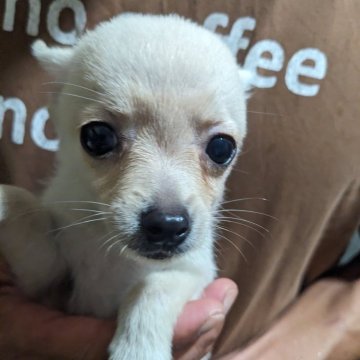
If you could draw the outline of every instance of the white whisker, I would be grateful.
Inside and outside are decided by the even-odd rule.
[[[262,112],[258,111],[247,110],[247,113],[256,114],[266,115],[273,116],[277,116],[282,117],[283,115],[275,113],[266,112]]]
[[[61,92],[61,95],[65,95],[68,96],[82,99],[91,101],[100,103],[101,104],[106,105],[106,102],[102,100],[91,98],[75,94],[69,93]],[[58,94],[58,92],[52,91],[44,91],[39,93],[46,94]]]
[[[256,232],[260,235],[265,239],[266,239],[266,235],[256,228],[247,224],[241,222],[238,220],[244,220],[242,219],[230,217],[218,217],[220,218],[216,218],[221,222],[225,222],[234,224],[238,225],[251,229]],[[271,232],[267,231],[269,235],[271,234],[269,233]],[[266,232],[266,229],[265,230]]]
[[[238,217],[235,216],[233,219],[235,220],[236,219],[237,221],[241,221],[246,223],[251,224],[267,232],[268,233],[270,233],[270,230],[252,221]],[[232,215],[234,215],[233,213]]]
[[[104,235],[97,239],[96,242],[101,242],[101,240],[107,237],[115,232],[118,232],[116,231],[118,230],[114,229],[108,232]],[[100,251],[101,249],[104,245],[104,243],[102,242],[99,247],[98,250]],[[107,241],[106,239],[105,243]]]
[[[224,227],[218,226],[217,224],[217,228],[235,235],[246,241],[250,246],[254,247],[253,245],[248,239],[241,235],[231,230]]]
[[[268,199],[259,197],[246,197],[248,198],[243,198],[235,199],[224,201],[220,204],[222,205],[227,204],[235,202],[238,202],[250,200],[257,200],[268,201]]]
[[[111,214],[113,213],[108,211],[106,212],[107,211],[102,211],[91,209],[75,208],[70,208],[72,209],[68,209],[72,211],[77,211],[92,212],[98,214]]]
[[[52,85],[50,84],[59,85],[66,85],[75,87],[83,89],[98,95],[103,96],[104,94],[98,91],[96,91],[87,87],[83,86],[68,82],[54,81],[50,81],[42,84],[43,85]]]
[[[129,246],[127,244],[123,246],[120,251],[119,254],[121,256],[127,248]]]
[[[104,242],[100,247],[100,249],[104,247],[105,246],[115,238],[121,235],[117,232],[117,234],[116,234],[105,241]]]
[[[223,239],[230,243],[240,254],[244,259],[247,264],[248,262],[248,261],[244,254],[237,245],[225,236],[221,234],[216,234],[219,236]]]
[[[112,206],[109,204],[104,203],[100,202],[93,201],[81,200],[65,200],[61,201],[56,201],[50,202],[54,204],[58,203],[62,204],[60,203],[84,203],[98,205],[110,207]]]
[[[52,229],[49,233],[67,229],[75,226],[79,226],[85,224],[98,221],[102,221],[107,219],[107,217],[101,217],[103,218],[89,220],[75,223],[58,228],[54,229]]]
[[[122,239],[120,239],[116,241],[107,248],[106,252],[106,256],[107,256],[111,249],[116,245],[122,242]],[[118,236],[121,234],[116,235]]]
[[[249,175],[250,173],[246,171],[235,168],[234,168],[230,171],[232,172],[241,173],[239,174]]]
[[[231,213],[232,212],[238,212],[249,213],[256,214],[268,217],[273,219],[277,221],[279,219],[271,215],[264,213],[251,210],[239,209],[221,209],[217,211],[219,212],[217,213],[222,213],[227,212]]]

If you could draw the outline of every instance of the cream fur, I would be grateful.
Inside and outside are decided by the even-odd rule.
[[[0,247],[18,276],[20,285],[33,297],[70,270],[74,280],[74,290],[68,306],[71,312],[107,317],[118,315],[119,326],[110,347],[110,359],[171,360],[171,342],[174,324],[183,306],[189,299],[198,297],[216,273],[213,251],[214,214],[223,196],[224,184],[231,168],[221,171],[215,168],[204,152],[208,139],[216,133],[225,133],[234,137],[240,149],[246,131],[245,108],[247,77],[238,67],[231,53],[216,35],[191,22],[175,16],[121,15],[87,33],[74,48],[49,48],[39,40],[33,45],[33,52],[40,62],[61,84],[60,92],[51,105],[51,115],[61,140],[56,173],[40,202],[16,188],[0,187],[1,201],[14,196],[25,203],[20,207],[7,210],[8,219],[0,223],[1,238]],[[164,205],[181,204],[188,207],[193,223],[184,253],[168,260],[151,260],[141,257],[127,246],[135,235],[141,210],[154,203]],[[125,147],[119,157],[102,160],[93,159],[83,152],[79,139],[79,128],[85,123],[94,120],[109,121],[122,135]],[[40,224],[33,236],[26,236],[11,222],[11,215],[18,214],[25,208],[41,209],[40,216],[33,213],[18,217],[17,223],[29,232],[35,220]],[[84,220],[82,225],[70,225]]]
[[[5,191],[0,187],[0,220],[1,222],[4,218],[5,219],[7,211],[5,200]]]

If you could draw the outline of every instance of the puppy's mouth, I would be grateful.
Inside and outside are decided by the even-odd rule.
[[[134,251],[139,255],[146,258],[154,260],[163,260],[170,259],[179,255],[185,252],[187,248],[186,246],[174,246],[173,242],[159,244],[153,243],[149,243],[145,240],[143,236],[140,236],[137,240],[134,245],[130,244],[129,248]]]
[[[156,253],[150,254],[150,253],[145,256],[146,258],[154,260],[163,260],[171,258],[173,255],[173,254],[166,252],[168,253],[162,252],[158,252]]]
[[[141,256],[145,257],[149,259],[156,260],[163,260],[172,258],[175,254],[174,252],[170,251],[158,250],[160,251],[146,252],[137,252],[141,254]]]

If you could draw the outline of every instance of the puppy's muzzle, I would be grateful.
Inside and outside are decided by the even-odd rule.
[[[159,259],[168,257],[179,252],[179,247],[187,238],[191,230],[191,223],[189,215],[185,208],[179,209],[175,211],[165,211],[159,208],[152,208],[141,214],[140,223],[140,229],[142,242],[140,251],[147,257]]]

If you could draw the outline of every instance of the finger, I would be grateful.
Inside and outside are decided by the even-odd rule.
[[[208,326],[203,328],[197,339],[189,346],[187,348],[179,349],[178,351],[174,351],[174,359],[179,360],[195,360],[202,359],[203,357],[211,352],[216,341],[222,330],[225,320],[225,316],[222,314],[213,317],[207,322]]]
[[[189,302],[185,307],[182,314],[179,319],[175,328],[174,339],[174,347],[178,349],[194,342],[199,336],[199,334],[209,330],[214,318],[224,317],[234,301],[237,295],[237,286],[230,279],[217,279],[205,289],[201,299]]]
[[[225,313],[229,311],[235,300],[238,294],[238,288],[236,284],[232,280],[225,278],[219,278],[213,282],[205,289],[203,293],[202,298],[210,298],[215,299],[219,301],[224,305]]]
[[[205,289],[200,300],[190,301],[185,307],[176,325],[174,339],[175,343],[178,341],[182,341],[187,338],[192,338],[196,335],[198,335],[199,330],[210,317],[222,313],[227,313],[227,312],[236,298],[238,292],[236,284],[232,281],[226,278],[222,278],[214,281]]]
[[[193,343],[198,338],[201,333],[209,330],[209,327],[212,323],[213,318],[221,317],[224,318],[224,312],[223,305],[219,301],[208,298],[190,302],[186,305],[182,314],[175,328],[173,340],[174,348],[178,350]]]
[[[238,351],[225,355],[220,357],[217,357],[213,360],[245,360],[245,359],[241,359],[241,353],[240,356]],[[250,360],[251,359],[246,359],[248,360]]]
[[[77,316],[67,316],[60,312],[48,309],[38,304],[31,303],[17,296],[2,296],[0,299],[0,322],[2,329],[0,329],[1,334],[6,334],[6,338],[1,341],[6,345],[8,353],[12,351],[15,354],[25,354],[33,356],[43,357],[47,359],[80,360],[98,360],[107,358],[107,348],[113,335],[115,324],[109,321],[95,319]]]

